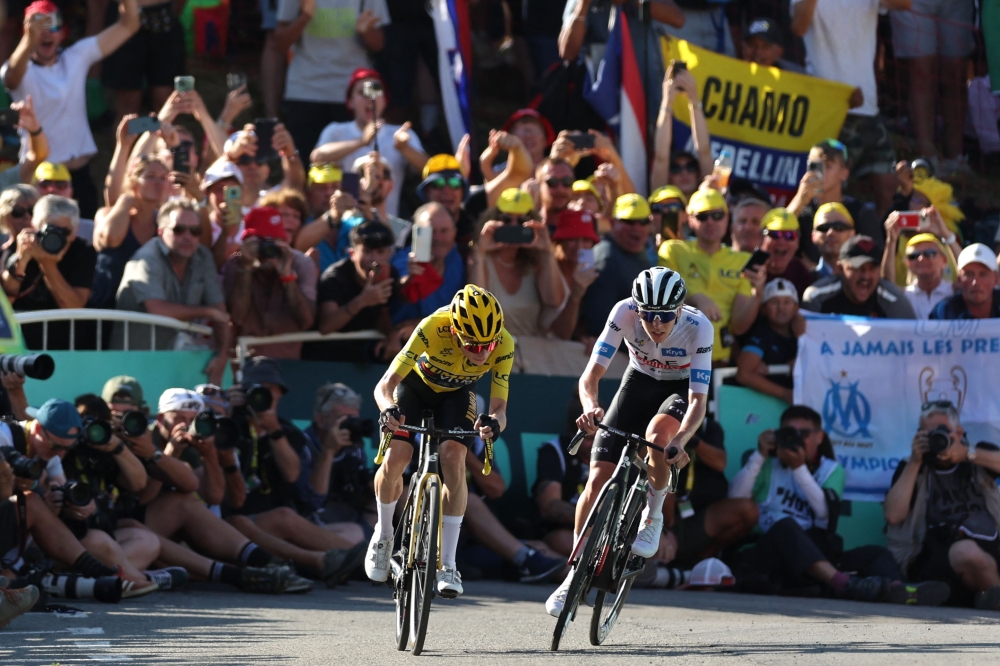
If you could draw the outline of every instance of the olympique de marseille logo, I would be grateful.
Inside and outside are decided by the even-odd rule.
[[[871,438],[869,427],[872,415],[869,401],[858,388],[860,380],[851,382],[846,379],[846,372],[842,372],[839,380],[828,379],[830,386],[825,396],[822,412],[824,428],[828,433],[848,438],[858,437]]]

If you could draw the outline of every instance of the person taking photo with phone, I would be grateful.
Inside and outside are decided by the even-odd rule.
[[[552,236],[554,247],[554,255],[563,278],[569,287],[569,293],[566,305],[552,324],[552,333],[565,340],[571,339],[578,333],[577,329],[582,301],[587,290],[598,278],[599,273],[594,264],[594,247],[600,240],[595,230],[595,216],[587,211],[568,209],[560,213],[555,231]]]

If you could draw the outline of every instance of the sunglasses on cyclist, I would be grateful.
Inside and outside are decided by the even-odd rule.
[[[548,187],[553,188],[559,186],[568,188],[572,187],[575,178],[569,177],[564,177],[562,178],[548,178],[545,182]]]
[[[698,165],[692,161],[687,161],[683,162],[677,162],[670,165],[670,173],[676,175],[685,172],[698,174],[699,169]]]
[[[200,227],[196,225],[189,226],[185,225],[175,225],[169,229],[172,231],[175,236],[181,236],[187,233],[193,236],[199,235],[200,231]]]
[[[678,315],[678,310],[650,310],[638,309],[638,313],[641,318],[648,323],[652,323],[657,320],[663,323],[668,323],[675,320]]]
[[[455,335],[463,349],[469,353],[474,354],[478,354],[484,352],[491,352],[499,345],[499,340],[494,340],[484,344],[478,343],[466,343],[462,337],[454,327],[451,327],[451,332]]]
[[[764,236],[774,239],[783,239],[789,241],[795,241],[798,237],[798,231],[788,230],[783,231],[779,230],[764,230]]]
[[[720,221],[724,219],[726,215],[725,211],[718,210],[714,211],[708,211],[699,213],[694,216],[699,222],[706,222],[710,220],[715,221]]]
[[[916,261],[923,257],[929,259],[933,259],[937,257],[939,253],[939,251],[935,249],[927,249],[922,251],[915,251],[907,254],[906,259],[910,261]]]
[[[33,209],[18,205],[16,205],[11,208],[10,216],[15,219],[21,219],[27,216],[32,214],[32,210]]]
[[[505,225],[522,225],[531,220],[531,216],[505,215],[499,215],[499,221]]]
[[[462,178],[457,176],[447,177],[439,177],[432,180],[428,183],[428,187],[436,189],[444,188],[446,186],[452,189],[462,189],[464,186],[464,182]]]
[[[815,230],[820,233],[824,234],[832,230],[839,233],[850,230],[852,228],[848,223],[836,221],[834,222],[825,223],[816,227]]]

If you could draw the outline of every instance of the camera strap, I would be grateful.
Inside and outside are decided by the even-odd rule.
[[[18,550],[17,555],[14,559],[15,562],[21,558],[25,550],[27,537],[27,519],[26,498],[23,492],[19,490],[15,492],[17,506],[18,528]]]

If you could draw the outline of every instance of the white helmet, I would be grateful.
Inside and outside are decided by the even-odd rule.
[[[680,274],[666,267],[652,267],[641,272],[633,282],[632,293],[632,298],[638,308],[642,310],[676,310],[682,306],[686,297],[687,291],[685,283]]]

